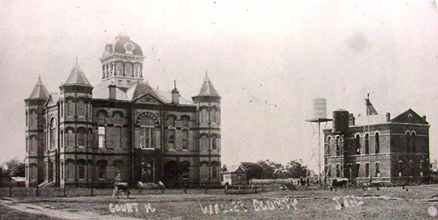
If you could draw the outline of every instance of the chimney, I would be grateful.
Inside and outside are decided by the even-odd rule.
[[[391,116],[389,112],[387,112],[386,115],[386,121],[389,122],[390,122],[391,118]]]
[[[349,126],[354,126],[355,124],[355,118],[353,113],[350,113],[349,116]]]
[[[176,87],[176,79],[174,82],[174,89],[171,91],[172,95],[171,100],[172,104],[179,104],[179,99],[180,95],[179,92]]]
[[[111,83],[108,87],[109,91],[109,99],[116,99],[116,85],[112,84]]]

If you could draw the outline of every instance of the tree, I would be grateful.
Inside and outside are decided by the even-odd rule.
[[[289,177],[295,178],[306,177],[309,172],[310,172],[307,167],[302,165],[300,162],[296,161],[291,161],[286,164],[286,169]]]
[[[17,159],[15,158],[5,162],[4,165],[4,171],[5,175],[10,176],[19,176],[24,177],[25,175],[25,164]]]

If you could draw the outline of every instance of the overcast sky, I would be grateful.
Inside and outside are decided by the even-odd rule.
[[[58,1],[0,0],[0,153],[0,162],[15,157],[24,158],[25,147],[24,120],[24,99],[30,94],[39,74],[50,91],[58,91],[78,56],[80,65],[94,86],[100,81],[100,59],[105,43],[110,42],[120,33],[127,34],[142,47],[145,56],[144,75],[152,86],[170,90],[175,79],[182,95],[189,98],[198,92],[206,69],[222,98],[222,162],[229,165],[244,161],[270,159],[282,162],[300,158],[312,168],[317,164],[317,128],[303,121],[311,116],[312,99],[319,96],[327,98],[329,112],[338,108],[345,108],[356,114],[365,112],[364,98],[369,90],[373,104],[379,113],[391,112],[393,117],[409,108],[427,117],[431,125],[430,146],[432,159],[438,156],[437,137],[438,113],[438,9],[433,0],[389,1],[334,0],[320,1],[311,0],[293,1],[155,1]]]

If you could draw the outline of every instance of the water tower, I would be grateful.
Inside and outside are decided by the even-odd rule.
[[[325,123],[329,121],[332,121],[332,119],[327,118],[327,102],[325,98],[317,98],[313,99],[313,114],[311,119],[306,120],[307,122],[314,123],[318,124],[318,148],[317,146],[318,152],[318,171],[319,181],[321,184],[321,170],[322,160],[321,160],[323,153],[323,146],[321,146],[321,123]]]

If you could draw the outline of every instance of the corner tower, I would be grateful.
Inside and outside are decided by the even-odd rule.
[[[106,44],[104,52],[101,58],[102,70],[102,81],[109,81],[114,83],[118,87],[127,88],[136,82],[143,80],[143,62],[144,58],[142,50],[140,46],[129,38],[129,36],[119,34],[115,39],[114,43]]]
[[[43,163],[45,139],[44,130],[45,121],[44,114],[44,108],[49,96],[49,92],[39,77],[37,82],[30,95],[25,101],[26,121],[25,123],[26,127],[26,155],[25,159],[26,187],[34,186],[42,182],[44,177],[43,169],[44,167]]]
[[[220,127],[221,121],[220,117],[221,111],[221,98],[220,96],[214,87],[207,74],[206,74],[200,91],[198,95],[192,98],[197,107],[198,116],[197,119],[198,131],[197,135],[199,155],[200,153],[199,162],[199,179],[200,184],[207,184],[212,185],[221,183],[220,182],[221,152],[221,132]]]
[[[60,166],[51,169],[58,170],[56,177],[59,181],[60,186],[70,185],[81,186],[90,184],[93,180],[93,167],[91,154],[96,147],[94,143],[94,137],[97,132],[92,123],[92,93],[93,87],[89,82],[81,68],[76,61],[76,63],[67,79],[60,87],[59,114],[59,125],[58,123],[60,140],[58,146],[53,146],[59,153],[57,158],[49,157],[49,164],[56,164]],[[54,159],[56,163],[52,163]],[[65,172],[68,168],[69,172]]]

